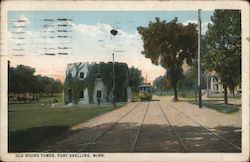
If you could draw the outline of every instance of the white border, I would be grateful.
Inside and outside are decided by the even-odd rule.
[[[1,55],[5,54],[7,47],[5,39],[7,31],[7,12],[11,10],[54,10],[52,11],[61,10],[77,10],[82,11],[80,10],[99,11],[97,10],[108,11],[115,10],[119,11],[154,10],[154,11],[158,10],[177,10],[196,10],[200,9],[204,10],[223,9],[241,9],[242,17],[242,93],[243,91],[242,100],[242,153],[163,153],[105,153],[103,158],[16,158],[14,153],[7,153],[7,78],[7,57],[0,57],[1,61],[0,69],[1,79],[0,83],[1,85],[1,101],[0,99],[1,107],[1,160],[6,161],[246,161],[249,157],[249,81],[250,77],[249,72],[250,67],[249,64],[249,43],[246,39],[249,35],[249,4],[245,1],[5,1],[1,3],[1,44],[4,43],[1,47]]]

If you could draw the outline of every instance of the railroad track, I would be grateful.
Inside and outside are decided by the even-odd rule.
[[[106,147],[112,150],[116,150],[118,148],[120,149],[124,147],[127,148],[125,152],[134,152],[140,148],[140,144],[137,142],[144,136],[142,132],[143,127],[144,123],[146,117],[150,106],[150,102],[147,103],[147,106],[145,103],[145,107],[141,106],[142,102],[140,102],[132,107],[130,110],[125,113],[118,119],[113,123],[102,131],[88,142],[82,145],[82,147],[77,152],[88,151],[90,145],[94,144],[95,146],[99,147],[100,141],[102,144],[102,140],[106,141],[105,140],[108,136],[102,137],[106,134],[109,134],[117,129],[119,129],[119,127],[115,126],[122,122],[120,121],[126,117],[137,108],[140,107],[144,110],[140,113],[143,113],[140,120],[137,120],[139,124],[139,128],[135,130],[129,143],[129,141],[128,140],[129,146],[124,143],[120,145],[111,145]],[[161,119],[166,121],[166,125],[170,127],[169,128],[170,132],[173,132],[174,138],[175,136],[180,145],[179,144],[181,152],[190,152],[191,149],[192,151],[192,145],[190,145],[191,147],[190,149],[188,141],[184,140],[177,128],[175,128],[175,127],[171,121],[166,111],[164,111],[164,106],[166,105],[163,105],[159,102],[157,102],[159,106],[161,113],[165,117]],[[206,137],[203,138],[210,138],[208,137],[213,136],[220,141],[226,144],[231,146],[230,148],[234,150],[241,151],[241,148],[240,148],[221,136],[214,132],[209,129],[191,117],[185,113],[179,110],[172,104],[167,102],[170,108],[171,108],[179,114],[183,115],[184,116],[191,121],[197,125],[200,126],[200,129],[203,129],[210,134]],[[138,149],[137,145],[138,143],[139,147]],[[92,145],[89,149],[91,150]],[[102,151],[105,152],[105,149]]]
[[[137,143],[141,130],[145,119],[146,115],[147,114],[150,102],[149,101],[145,112],[142,120],[140,126],[138,130],[134,141],[131,148],[130,152],[133,152]]]
[[[241,152],[241,148],[232,143],[218,134],[208,128],[200,123],[200,122],[197,121],[185,113],[177,109],[175,105],[174,107],[174,105],[170,103],[165,101],[167,104],[171,106],[171,108],[172,108],[179,113],[185,116],[189,119],[191,120],[204,129],[209,132],[214,136],[221,140],[223,142]],[[181,139],[181,138],[176,130],[173,128],[174,131],[178,137],[179,140],[182,144],[183,142]],[[166,120],[168,120],[166,115],[162,109],[161,105],[159,104],[163,113],[166,118]],[[184,150],[188,151],[187,148]],[[183,148],[185,146],[184,144]]]
[[[141,102],[137,104],[127,112],[123,115],[111,125],[98,134],[96,137],[89,142],[83,145],[78,151],[79,152],[83,151],[85,149],[90,145],[94,143],[98,140],[108,132],[112,130],[116,124],[130,113],[138,107],[141,103]],[[147,113],[145,113],[143,118],[145,118],[145,114]],[[139,130],[138,133],[139,135]]]
[[[163,111],[162,107],[158,101],[158,104],[162,113],[164,116],[164,117],[169,125],[173,131],[174,133],[177,137],[179,141],[179,142],[186,153],[187,152],[188,152],[187,148],[180,136],[178,132],[172,125],[168,118],[167,114]]]

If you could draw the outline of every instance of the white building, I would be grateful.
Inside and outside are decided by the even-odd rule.
[[[210,81],[210,86],[209,93],[212,94],[222,94],[224,93],[224,89],[220,79],[218,75],[217,76],[216,72],[213,71],[210,75],[211,80]],[[241,87],[240,85],[236,87],[234,91],[235,94],[241,94]],[[232,93],[229,90],[229,88],[227,89],[228,93]]]
[[[97,62],[90,62],[92,63],[86,62],[78,62],[76,63],[72,63],[67,65],[66,76],[72,75],[71,76],[74,78],[76,78],[80,80],[84,80],[89,74],[89,66],[97,64]],[[92,96],[93,102],[96,103],[99,96],[101,98],[101,102],[107,102],[107,98],[111,103],[112,99],[112,93],[110,92],[108,97],[107,95],[107,89],[104,84],[100,75],[98,75],[94,82],[94,86]],[[79,102],[77,103],[84,104],[89,104],[90,99],[89,96],[88,89],[86,88],[84,88],[80,90],[79,98]],[[69,102],[72,102],[72,90],[69,86],[68,88],[65,92],[68,97]],[[129,87],[127,87],[127,100],[131,100],[131,94],[129,94]],[[99,62],[102,63],[104,62]]]
[[[211,76],[210,87],[210,93],[215,94],[222,94],[223,90],[224,92],[223,87],[221,83],[220,78],[214,75],[215,76]]]

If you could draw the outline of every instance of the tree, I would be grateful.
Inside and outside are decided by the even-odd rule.
[[[35,96],[39,96],[41,94],[48,94],[52,95],[55,93],[61,92],[62,90],[62,84],[60,80],[55,80],[52,78],[45,76],[38,75],[34,75],[35,71],[36,71],[35,68],[23,65],[18,65],[15,67],[11,67],[10,65],[10,61],[8,61],[8,94],[25,94],[33,94],[33,98],[35,93],[36,94],[40,94]]]
[[[177,23],[177,17],[170,22],[162,21],[158,18],[156,18],[156,22],[149,22],[148,27],[138,27],[137,29],[142,38],[144,45],[144,51],[141,52],[146,58],[150,58],[152,63],[157,65],[159,64],[168,71],[168,74],[170,78],[172,87],[173,87],[175,95],[173,99],[174,101],[178,101],[177,88],[177,84],[183,72],[182,66],[185,61],[189,65],[191,65],[197,53],[197,43],[198,33],[196,29],[197,25],[189,23],[189,24],[185,26],[181,23]]]
[[[215,10],[214,14],[211,18],[212,23],[208,24],[208,30],[206,34],[207,47],[209,50],[205,56],[205,60],[206,66],[210,71],[214,70],[220,78],[223,85],[224,91],[224,101],[226,105],[228,103],[227,98],[227,88],[233,89],[240,84],[241,80],[241,14],[239,10]]]
[[[142,76],[141,70],[138,69],[133,66],[129,68],[129,86],[131,87],[132,91],[133,92],[137,92],[138,90],[139,85],[143,83],[144,78]]]
[[[32,83],[33,82],[35,77],[34,78],[35,69],[31,67],[23,65],[17,65],[17,67],[12,69],[11,67],[12,72],[12,76],[13,78],[9,81],[13,81],[13,85],[11,82],[10,85],[13,86],[13,89],[12,89],[14,93],[23,93],[23,94],[27,92],[32,92],[33,88]]]
[[[197,70],[193,68],[190,69],[184,72],[182,77],[181,78],[178,83],[178,91],[179,89],[182,93],[182,95],[184,91],[190,91],[195,90],[194,93],[196,93],[196,80]],[[207,85],[206,84],[206,77],[204,73],[202,73],[201,76],[201,89],[205,89]]]
[[[162,94],[164,93],[162,92],[168,90],[172,87],[170,87],[170,83],[166,76],[160,76],[158,77],[154,80],[153,85],[155,86],[156,90],[157,91],[161,93]]]

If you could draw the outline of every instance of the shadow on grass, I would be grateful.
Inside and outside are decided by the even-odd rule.
[[[228,114],[232,113],[237,112],[240,110],[240,105],[227,104],[227,105],[223,103],[219,103],[215,101],[203,100],[202,105],[206,107],[207,108],[213,109],[221,113]],[[198,105],[198,102],[190,100],[191,101],[187,101],[192,104]]]
[[[52,143],[52,141],[58,140],[58,137],[64,132],[70,128],[67,126],[46,126],[44,127],[35,127],[22,130],[20,130],[13,132],[9,132],[8,141],[8,151],[11,152],[21,152],[19,151],[26,152],[32,152],[35,148],[39,147],[42,143],[46,142],[47,144]]]

